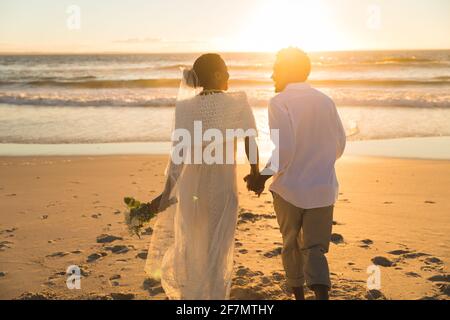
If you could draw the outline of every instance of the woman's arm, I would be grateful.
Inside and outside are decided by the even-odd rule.
[[[246,137],[245,138],[245,150],[247,158],[249,161],[251,168],[250,174],[253,175],[259,175],[259,150],[254,136],[248,136]],[[256,159],[255,156],[254,151],[255,153],[256,151]]]

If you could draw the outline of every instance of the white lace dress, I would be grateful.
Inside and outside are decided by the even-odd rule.
[[[235,164],[186,164],[179,166],[171,164],[168,170],[168,178],[176,180],[176,187],[173,192],[178,202],[167,210],[159,214],[155,225],[147,261],[146,270],[151,277],[160,279],[166,295],[171,299],[200,300],[223,300],[229,298],[233,265],[234,239],[238,213],[238,201]],[[209,129],[219,129],[225,137],[227,129],[256,129],[255,119],[244,93],[217,93],[193,98],[177,105],[175,127],[186,129],[193,135],[194,121],[202,121],[203,132]],[[236,148],[232,148],[234,156]]]

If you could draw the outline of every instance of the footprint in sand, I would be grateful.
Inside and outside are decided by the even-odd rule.
[[[53,253],[49,255],[45,256],[48,257],[56,257],[60,258],[66,256],[70,254],[69,252],[57,252]]]
[[[113,300],[133,300],[135,298],[135,294],[131,293],[111,293],[110,295]]]
[[[335,233],[334,232],[331,236],[331,242],[335,244],[339,244],[344,243],[344,237],[342,235]]]
[[[241,215],[240,213],[239,218],[238,224],[240,224],[250,222],[254,223],[257,221],[264,219],[275,219],[276,217],[275,215],[271,214],[255,214],[251,212],[247,212],[241,211]]]
[[[270,296],[266,293],[256,286],[254,287],[236,287],[231,289],[231,293],[230,295],[232,300],[265,300],[270,298]]]
[[[402,256],[402,258],[407,259],[416,259],[421,257],[430,256],[430,255],[425,253],[419,252],[410,252],[412,253],[407,253]]]
[[[425,259],[425,264],[430,265],[442,265],[443,263],[444,262],[440,259],[435,257],[429,257]]]
[[[0,244],[0,251],[5,251],[6,249],[10,249],[12,244],[13,244],[13,242],[7,241],[1,241]]]
[[[367,299],[370,300],[386,300],[386,298],[382,292],[378,290],[374,289],[372,290],[367,291],[366,296]]]
[[[117,280],[121,279],[121,275],[119,274],[114,274],[116,275],[112,275],[109,279],[111,286],[119,286],[120,284]]]
[[[114,245],[116,246],[109,247],[105,247],[105,250],[110,251],[114,254],[124,254],[131,250],[130,249],[130,248],[124,245]]]
[[[432,201],[426,201],[423,203],[428,204],[436,204],[436,202]]]
[[[12,227],[14,228],[7,229],[0,231],[0,235],[7,234],[11,234],[18,230],[16,227]]]
[[[393,262],[385,257],[379,256],[375,257],[370,260],[376,265],[382,266],[385,267],[391,267],[395,264]]]
[[[266,276],[262,276],[264,277],[261,277],[261,282],[263,286],[268,286],[272,284],[272,282],[270,278]]]
[[[144,250],[146,251],[143,251],[137,254],[136,257],[137,258],[144,260],[146,260],[148,255],[148,251]]]
[[[95,262],[96,261],[101,258],[107,255],[107,254],[103,252],[101,253],[94,253],[88,256],[87,261],[89,263]]]
[[[285,280],[285,276],[282,274],[278,272],[273,272],[272,275],[272,279],[276,282],[281,282]]]
[[[154,279],[149,278],[145,280],[144,281],[142,287],[145,290],[151,295],[149,296],[153,296],[164,293],[164,291],[162,287],[160,282]]]
[[[414,272],[408,272],[404,274],[406,275],[406,276],[414,278],[421,278],[421,275]]]
[[[371,246],[374,242],[372,240],[368,239],[363,239],[365,240],[361,240],[362,245],[359,246],[362,248],[370,248],[370,244]]]
[[[115,236],[113,235],[103,234],[99,236],[98,236],[96,240],[97,243],[109,243],[113,242],[117,240],[124,240],[122,239],[124,238]]]
[[[436,275],[431,277],[426,280],[428,280],[432,282],[450,282],[450,274],[444,274],[440,275]]]
[[[271,258],[276,257],[280,255],[281,255],[282,251],[282,247],[278,247],[271,251],[265,253],[264,256],[267,258]]]
[[[56,300],[57,298],[56,294],[48,292],[35,293],[33,292],[24,292],[26,293],[22,293],[17,299],[18,300]]]
[[[388,254],[394,255],[397,256],[408,254],[411,252],[407,250],[398,249],[400,250],[396,250],[388,252]]]
[[[246,249],[242,249],[238,251],[239,253],[243,254],[247,254],[248,252],[248,250]]]
[[[450,296],[450,285],[445,283],[439,283],[441,284],[437,284],[437,286],[440,291],[443,295]]]
[[[429,272],[436,271],[443,271],[444,266],[442,265],[444,264],[442,260],[436,257],[429,257],[422,261],[426,264],[425,265],[421,267],[421,270]]]
[[[146,228],[141,234],[142,235],[147,235],[149,236],[153,234],[153,229],[150,227]]]
[[[248,280],[242,277],[235,277],[232,282],[234,286],[235,285],[240,286],[244,286],[248,285]]]

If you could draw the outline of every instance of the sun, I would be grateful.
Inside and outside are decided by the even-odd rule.
[[[337,46],[338,38],[330,15],[326,5],[320,0],[267,0],[261,2],[261,6],[254,12],[250,13],[247,26],[241,31],[235,42],[235,46],[242,51],[275,51],[281,48],[291,46],[297,46],[309,51],[328,50]]]

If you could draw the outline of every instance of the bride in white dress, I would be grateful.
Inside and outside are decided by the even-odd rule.
[[[231,141],[216,142],[214,155],[221,155],[227,164],[208,163],[194,161],[192,156],[198,147],[202,153],[211,142],[203,142],[182,153],[185,161],[180,165],[171,160],[168,166],[166,186],[164,192],[152,202],[153,206],[166,209],[157,216],[146,265],[146,272],[153,278],[160,280],[168,299],[200,300],[223,300],[229,298],[233,267],[233,259],[234,243],[238,212],[238,196],[236,178],[236,161],[226,161],[227,149],[232,151],[231,159],[236,160],[236,138]],[[245,140],[247,157],[252,159],[250,174],[259,175],[257,150],[255,141],[256,127],[254,116],[244,93],[227,93],[229,76],[226,64],[218,54],[207,54],[198,58],[191,70],[184,71],[182,85],[175,113],[175,129],[184,130],[194,137],[194,122],[201,121],[203,133],[210,129],[214,129],[225,137],[227,129],[242,129],[246,131]],[[190,96],[185,94],[186,86],[194,93]],[[252,158],[251,145],[257,154]]]

